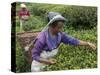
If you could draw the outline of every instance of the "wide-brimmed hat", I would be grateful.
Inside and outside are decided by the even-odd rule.
[[[49,20],[48,25],[49,25],[56,21],[64,21],[65,23],[66,20],[60,13],[56,12],[49,12],[48,15],[48,22]]]
[[[20,7],[22,8],[26,8],[26,5],[25,4],[21,4]]]

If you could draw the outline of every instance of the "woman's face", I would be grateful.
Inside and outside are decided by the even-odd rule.
[[[57,25],[53,28],[53,32],[57,34],[58,32],[62,32],[63,30],[64,23],[62,22],[57,22]]]
[[[25,9],[27,8],[22,8],[23,11],[27,10]]]

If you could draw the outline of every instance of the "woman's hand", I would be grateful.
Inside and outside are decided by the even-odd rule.
[[[93,44],[89,42],[88,41],[88,45],[94,50],[96,50],[96,46]]]
[[[79,41],[79,45],[88,46],[92,48],[94,50],[96,50],[96,46],[93,44],[92,43],[80,40]]]
[[[55,64],[56,62],[56,60],[51,58],[49,59],[45,59],[41,58],[38,60],[42,63],[47,64]]]
[[[50,58],[49,60],[51,64],[55,64],[56,63],[56,59]]]
[[[21,19],[27,21],[29,18],[29,16],[22,16]]]

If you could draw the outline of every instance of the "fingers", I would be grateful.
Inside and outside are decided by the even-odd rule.
[[[48,60],[52,63],[50,64],[55,64],[56,63],[56,59],[51,58]]]
[[[88,43],[90,47],[94,50],[96,50],[96,46],[94,44],[90,43]]]
[[[96,49],[95,45],[91,44],[92,49],[95,50],[96,50]]]

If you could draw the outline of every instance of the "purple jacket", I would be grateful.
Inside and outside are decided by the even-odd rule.
[[[35,42],[34,47],[32,50],[32,59],[38,61],[39,61],[40,57],[40,53],[44,50],[49,51],[53,50],[51,44],[50,45],[50,40],[48,40],[48,30],[45,31],[40,33],[38,37],[37,37]],[[59,46],[62,41],[64,44],[78,45],[79,45],[79,40],[69,36],[66,34],[62,32],[59,32],[57,36],[57,48]]]

